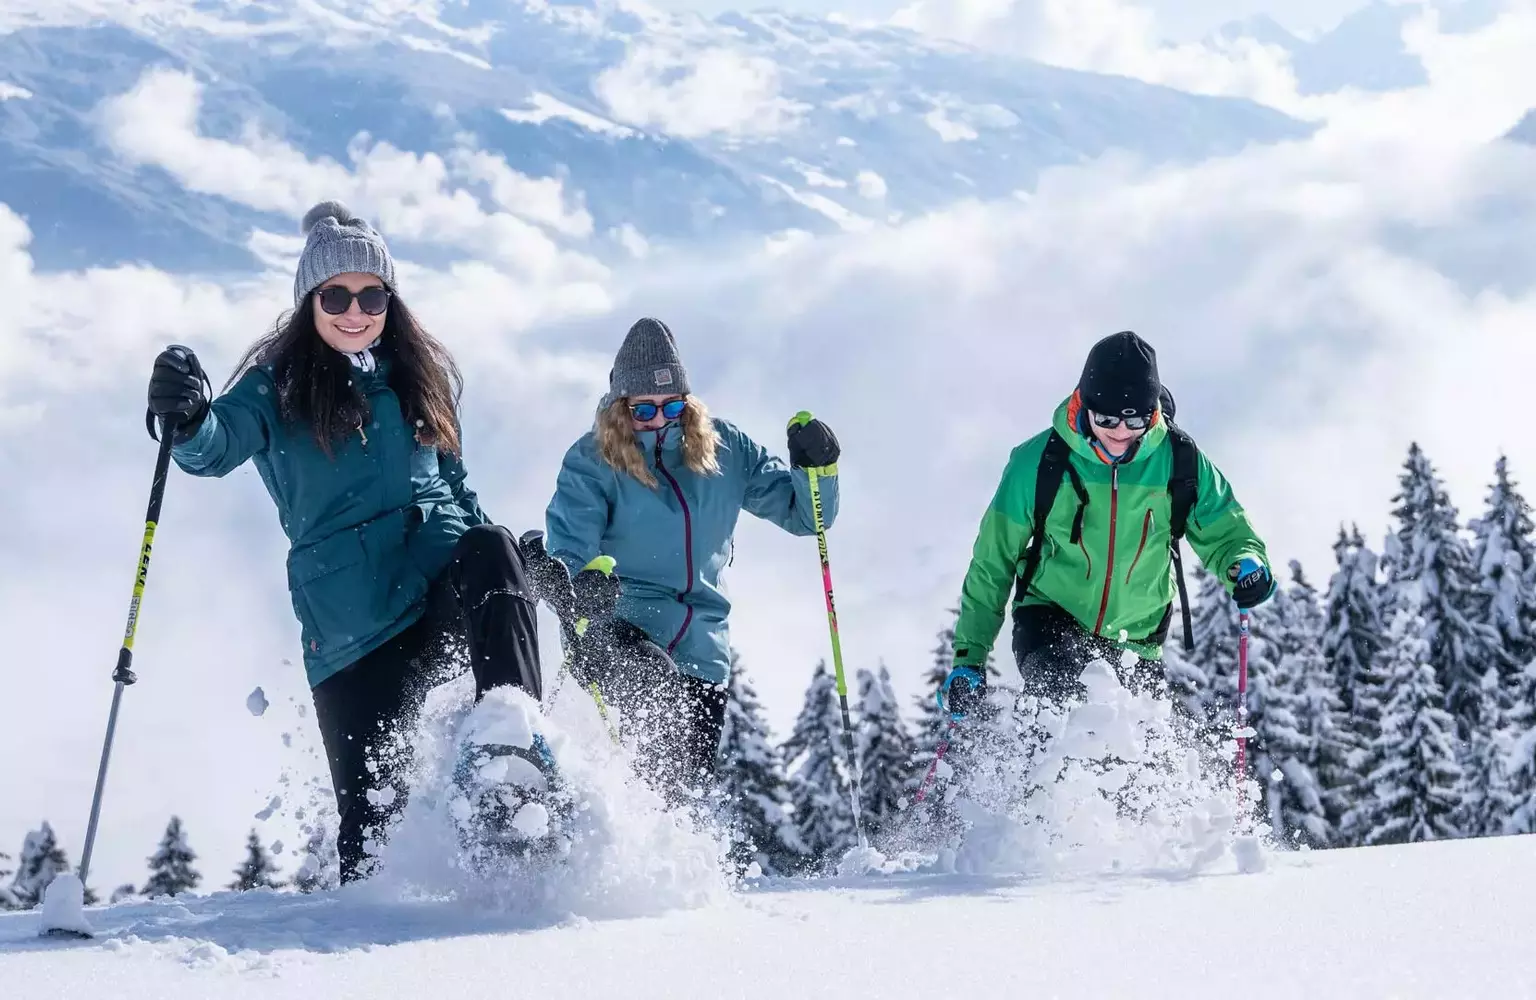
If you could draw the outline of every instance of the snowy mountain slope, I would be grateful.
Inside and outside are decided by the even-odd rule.
[[[1507,134],[1505,138],[1530,145],[1536,145],[1536,108],[1524,116]]]
[[[799,228],[821,232],[924,211],[967,196],[1001,197],[1029,187],[1040,169],[1126,149],[1155,161],[1195,159],[1306,133],[1308,127],[1247,101],[1198,97],[1133,81],[990,56],[902,31],[857,29],[829,20],[770,12],[724,15],[712,21],[610,0],[574,3],[405,0],[130,2],[123,0],[0,0],[0,83],[30,97],[0,101],[0,198],[29,218],[36,235],[33,252],[43,267],[145,258],[162,266],[249,267],[246,239],[252,226],[289,233],[293,218],[248,192],[209,189],[176,175],[196,160],[161,121],[136,119],[123,126],[102,103],[133,90],[151,69],[177,70],[202,83],[201,102],[186,113],[200,135],[258,149],[271,161],[299,157],[355,167],[380,145],[448,161],[487,152],[530,178],[558,177],[591,218],[591,233],[562,233],[568,244],[612,236],[597,252],[641,251],[641,241],[721,238]],[[484,170],[456,179],[471,191],[484,191]]]
[[[39,942],[34,914],[0,915],[0,975],[9,995],[37,1000],[231,998],[438,996],[446,987],[461,997],[918,997],[953,996],[1160,997],[1525,996],[1536,990],[1536,965],[1529,960],[1528,929],[1536,916],[1536,839],[1524,837],[1278,855],[1259,873],[1240,875],[1227,866],[1196,877],[1104,876],[1052,882],[1005,876],[882,875],[755,888],[695,908],[610,919],[600,913],[520,915],[455,901],[370,901],[363,890],[300,896],[259,892],[175,902],[126,904],[91,912],[101,937],[85,944]]]
[[[1310,40],[1297,36],[1269,16],[1261,14],[1229,23],[1215,33],[1215,38],[1229,42],[1244,38],[1281,48],[1289,55],[1300,93],[1310,95],[1330,93],[1349,87],[1367,91],[1383,92],[1422,85],[1429,81],[1420,59],[1407,49],[1402,32],[1430,6],[1435,10],[1440,30],[1450,33],[1472,32],[1494,20],[1502,5],[1496,0],[1440,0],[1430,3],[1389,3],[1378,0],[1346,15],[1335,27]]]

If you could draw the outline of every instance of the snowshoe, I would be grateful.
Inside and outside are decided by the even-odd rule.
[[[573,792],[561,774],[549,744],[537,730],[538,706],[525,691],[508,686],[492,689],[472,708],[460,732],[448,803],[461,846],[473,868],[482,872],[516,858],[545,860],[568,853],[570,845],[570,821],[575,812]]]
[[[564,856],[570,850],[569,826],[574,813],[573,796],[542,736],[534,734],[530,748],[503,743],[467,743],[462,746],[453,777],[456,792],[450,807],[458,827],[460,844],[475,867],[483,871],[516,858],[531,862],[544,862]]]

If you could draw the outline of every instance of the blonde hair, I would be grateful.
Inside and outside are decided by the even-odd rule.
[[[649,468],[634,431],[628,397],[615,400],[599,413],[594,427],[599,452],[604,461],[617,471],[629,474],[649,488],[654,488],[659,484]],[[683,452],[685,465],[696,474],[710,476],[720,474],[717,452],[720,440],[708,410],[702,400],[690,394],[686,397],[688,404],[680,419],[684,437]]]

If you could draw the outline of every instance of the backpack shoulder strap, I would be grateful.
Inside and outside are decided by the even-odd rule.
[[[1198,468],[1199,450],[1192,438],[1169,420],[1166,426],[1173,453],[1172,469],[1169,482],[1169,490],[1172,506],[1170,527],[1175,544],[1185,536],[1188,518],[1198,498]]]
[[[1047,440],[1037,471],[1030,539],[1026,549],[1024,569],[1018,580],[1016,595],[1021,598],[1029,590],[1040,564],[1045,525],[1064,477],[1070,477],[1079,503],[1074,520],[1071,539],[1074,544],[1080,539],[1084,514],[1089,498],[1080,476],[1070,462],[1070,446],[1056,430],[1052,429]]]
[[[1169,419],[1165,422],[1172,451],[1172,466],[1168,487],[1171,504],[1170,530],[1171,542],[1171,558],[1175,569],[1179,598],[1181,603],[1185,650],[1192,653],[1194,645],[1191,612],[1182,564],[1181,541],[1185,535],[1189,516],[1198,499],[1198,448],[1192,438]]]

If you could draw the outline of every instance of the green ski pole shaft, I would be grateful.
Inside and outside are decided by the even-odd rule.
[[[855,780],[849,794],[859,847],[868,847],[861,821],[862,776],[853,741],[853,732],[847,696],[847,689],[831,575],[819,480],[820,470],[811,468],[807,470],[812,501],[812,509],[817,538],[832,649],[837,690],[841,713],[843,745],[849,768]],[[813,419],[809,412],[802,411],[794,417],[794,422],[803,425]]]

